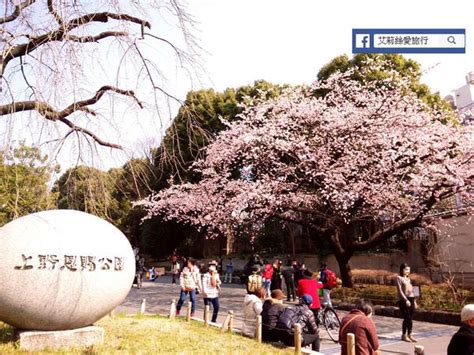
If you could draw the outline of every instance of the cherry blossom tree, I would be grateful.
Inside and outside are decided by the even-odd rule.
[[[351,79],[351,71],[334,73],[326,81],[317,81],[309,87],[290,88],[279,97],[249,105],[238,120],[231,123],[205,151],[205,158],[195,163],[193,168],[201,175],[200,183],[175,185],[139,202],[146,208],[149,218],[160,215],[167,219],[197,226],[211,236],[230,233],[244,224],[254,229],[270,219],[301,224],[311,229],[320,238],[325,238],[329,241],[339,265],[344,286],[352,286],[350,259],[354,253],[372,248],[408,229],[429,223],[427,216],[441,199],[458,194],[466,199],[472,196],[473,161],[472,156],[473,128],[449,123],[443,125],[444,110],[426,106],[409,88],[409,83],[395,72],[386,78],[378,81],[358,81]],[[243,167],[246,171],[244,179],[241,174]]]

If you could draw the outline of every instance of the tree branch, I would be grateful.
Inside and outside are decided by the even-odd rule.
[[[29,53],[48,42],[61,41],[70,39],[77,42],[91,42],[114,35],[114,31],[107,31],[95,36],[76,37],[68,34],[71,30],[85,24],[93,22],[108,22],[109,18],[112,19],[126,21],[141,24],[149,28],[151,28],[150,22],[125,14],[118,14],[107,12],[89,14],[79,17],[68,22],[58,29],[53,30],[40,36],[30,38],[27,43],[19,44],[6,51],[2,60],[0,67],[0,77],[4,72],[6,67],[11,60]],[[127,35],[123,32],[115,32],[118,36]]]
[[[13,13],[7,16],[3,17],[0,18],[0,24],[2,24],[13,21],[18,17],[23,9],[29,6],[35,2],[37,0],[26,0],[21,3],[15,6]]]
[[[98,144],[115,148],[121,148],[121,146],[103,141],[91,131],[75,125],[66,117],[77,111],[82,111],[96,116],[96,113],[88,107],[98,102],[106,92],[110,91],[133,98],[140,108],[144,108],[142,104],[136,97],[133,91],[129,90],[125,90],[110,86],[104,86],[96,92],[94,96],[88,99],[75,102],[60,111],[57,110],[47,103],[42,101],[33,100],[29,101],[16,102],[4,105],[0,105],[0,116],[19,112],[36,110],[39,113],[45,118],[52,121],[58,121],[62,122],[68,126],[74,131],[81,132],[93,138]]]

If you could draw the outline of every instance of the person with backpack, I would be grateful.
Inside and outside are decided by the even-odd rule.
[[[261,314],[263,306],[263,301],[266,296],[266,290],[262,287],[260,287],[252,293],[246,295],[244,299],[244,303],[243,312],[244,318],[242,328],[242,333],[247,336],[254,338],[256,329],[256,317]]]
[[[280,332],[276,327],[276,325],[280,316],[285,309],[285,307],[283,304],[283,300],[285,296],[281,290],[277,289],[271,292],[271,298],[266,300],[263,304],[262,311],[262,340],[266,342],[271,342],[280,340],[281,337]]]
[[[330,296],[331,290],[337,286],[337,277],[335,273],[327,267],[327,264],[321,262],[320,267],[320,277],[319,281],[323,284],[323,305],[327,306],[332,307],[331,299]]]
[[[378,354],[379,344],[375,325],[371,319],[373,312],[373,308],[370,302],[360,298],[356,303],[354,309],[341,320],[341,327],[339,331],[339,341],[341,345],[341,354],[347,354],[347,334],[351,333],[355,335],[355,355],[374,355]]]
[[[280,316],[276,326],[282,336],[281,339],[287,346],[294,346],[294,324],[300,324],[302,331],[302,345],[303,347],[311,344],[313,351],[319,351],[320,343],[319,331],[315,319],[313,312],[308,307],[313,303],[313,299],[310,295],[306,294],[301,297],[298,305],[290,306],[283,311]]]
[[[254,294],[257,290],[257,289],[261,288],[263,283],[262,278],[260,274],[260,268],[258,265],[254,265],[251,270],[252,274],[248,277],[247,286],[247,293],[250,294]]]
[[[202,291],[201,278],[199,268],[195,265],[196,263],[193,258],[188,258],[180,276],[180,285],[181,289],[180,296],[179,300],[176,306],[176,314],[179,315],[182,306],[188,294],[192,304],[191,315],[193,318],[196,308],[196,294]]]
[[[318,289],[324,288],[323,287],[322,283],[312,278],[312,272],[309,270],[305,270],[303,273],[303,279],[300,280],[298,286],[298,296],[302,296],[306,294],[310,295],[313,299],[313,303],[309,307],[313,313],[315,317],[317,324],[318,322],[318,313],[321,307],[319,298]]]
[[[208,272],[203,275],[203,294],[205,307],[212,304],[213,312],[211,322],[216,322],[219,310],[219,294],[221,282],[217,268],[217,262],[211,261],[208,267]]]

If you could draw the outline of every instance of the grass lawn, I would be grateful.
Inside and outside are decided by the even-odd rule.
[[[59,351],[51,351],[47,353],[76,354],[109,354],[113,353],[150,354],[234,354],[252,353],[265,354],[294,354],[290,349],[280,349],[271,345],[259,344],[255,341],[242,336],[228,333],[222,334],[215,327],[205,328],[203,323],[193,321],[189,323],[179,318],[174,321],[158,316],[142,316],[128,317],[119,315],[112,318],[106,317],[95,324],[103,327],[105,331],[105,339],[104,344],[87,348]],[[23,353],[18,348],[17,344],[10,341],[13,330],[10,326],[0,323],[0,354],[11,353]]]

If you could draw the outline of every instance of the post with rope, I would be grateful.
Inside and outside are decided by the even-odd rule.
[[[256,320],[255,337],[257,341],[257,342],[261,343],[262,341],[262,317],[261,315],[257,315]]]
[[[192,302],[189,301],[188,303],[186,315],[186,320],[188,323],[191,319],[192,307]]]
[[[170,307],[169,318],[172,320],[174,320],[176,316],[176,301],[177,300],[173,299],[171,304]]]
[[[233,311],[229,311],[229,328],[228,328],[230,333],[234,332],[233,331],[234,325],[234,313]]]
[[[209,326],[210,318],[209,320],[210,316],[210,306],[208,305],[206,305],[204,311],[204,319],[205,327],[207,327]]]
[[[302,336],[302,332],[301,325],[297,324],[296,323],[293,327],[294,331],[294,343],[295,353],[296,355],[300,355],[301,354]]]
[[[348,333],[347,336],[347,355],[354,355],[356,354],[355,349],[355,335],[352,333]]]
[[[425,348],[421,345],[416,345],[414,349],[415,352],[413,353],[416,355],[423,355],[425,354],[424,349]]]

